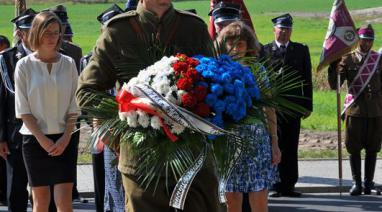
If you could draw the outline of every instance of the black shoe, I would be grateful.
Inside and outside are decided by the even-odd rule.
[[[375,183],[373,182],[365,182],[364,185],[364,190],[363,190],[365,195],[369,195],[373,193],[375,193],[377,195],[381,195],[381,190],[379,188],[375,187]]]
[[[282,197],[282,193],[280,192],[274,191],[270,193],[269,196],[270,197],[277,198]]]
[[[355,196],[361,195],[362,193],[362,185],[358,184],[353,184],[352,188],[351,186],[350,192],[349,190],[350,195]]]
[[[282,191],[282,196],[289,197],[301,197],[302,195],[302,193],[294,191],[284,191],[283,193]]]

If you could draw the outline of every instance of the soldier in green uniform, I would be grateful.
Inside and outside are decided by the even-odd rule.
[[[202,54],[210,57],[212,53],[209,47],[213,46],[208,33],[206,24],[197,16],[191,13],[174,9],[170,0],[140,0],[136,10],[118,15],[106,23],[93,51],[93,55],[85,69],[81,74],[77,94],[78,104],[82,107],[91,105],[92,103],[89,98],[96,91],[102,93],[118,84],[125,82],[137,75],[138,71],[156,62],[146,56],[153,47],[153,43],[165,47],[167,55],[178,53],[184,53],[190,55]],[[146,190],[139,186],[136,174],[137,160],[130,155],[128,143],[121,143],[120,148],[119,169],[123,175],[123,182],[125,190],[125,203],[126,211],[133,212],[149,211],[153,212],[172,211],[169,205],[170,194],[166,190],[164,176],[154,194],[154,186],[150,187]],[[218,184],[215,170],[212,165],[206,165],[198,174],[189,190],[185,205],[184,211],[213,212],[218,210],[217,188]],[[175,187],[175,180],[170,180],[169,189]]]
[[[370,26],[360,28],[358,32],[360,39],[358,47],[356,50],[342,57],[340,61],[335,62],[330,65],[328,78],[329,84],[332,89],[336,89],[337,85],[337,73],[340,72],[341,84],[347,79],[349,91],[345,103],[346,138],[345,139],[346,148],[350,155],[350,165],[354,184],[350,190],[350,195],[358,195],[362,194],[361,163],[361,158],[360,153],[363,148],[366,152],[363,194],[370,194],[375,188],[373,180],[375,171],[377,154],[381,150],[382,110],[382,73],[381,60],[370,63],[369,57],[371,54],[378,55],[371,50],[374,39],[374,32],[371,26]],[[366,63],[370,64],[369,71],[362,66]],[[369,74],[362,74],[362,83],[358,84],[361,74],[367,72]],[[361,89],[353,89],[358,86]],[[376,193],[381,193],[377,189]]]

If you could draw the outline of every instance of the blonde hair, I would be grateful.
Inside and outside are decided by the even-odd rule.
[[[247,56],[252,55],[258,55],[261,48],[261,47],[255,32],[247,25],[242,21],[235,21],[224,27],[217,37],[217,40],[220,45],[224,44],[227,40],[235,39],[240,40],[246,41],[247,45],[247,49],[248,51]]]
[[[31,28],[29,32],[28,40],[30,45],[31,50],[36,50],[40,47],[43,35],[50,24],[57,23],[59,26],[59,31],[60,35],[56,46],[57,51],[60,47],[62,42],[63,36],[63,28],[62,24],[60,20],[53,12],[47,11],[43,11],[36,15],[32,23]]]

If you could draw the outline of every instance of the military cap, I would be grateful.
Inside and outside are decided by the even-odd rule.
[[[56,6],[49,8],[43,11],[50,11],[54,13],[58,16],[61,21],[63,25],[65,25],[69,24],[68,19],[69,19],[67,13],[65,6],[61,5],[56,5]]]
[[[137,0],[128,0],[125,5],[125,12],[132,10],[135,10],[137,6],[137,2],[138,4]]]
[[[272,19],[272,20],[274,27],[285,28],[292,28],[293,24],[293,20],[292,16],[288,13],[287,13]]]
[[[222,21],[239,20],[240,18],[240,5],[238,4],[233,3],[229,3],[222,1],[219,2],[219,3],[215,5],[208,15],[213,17],[215,23],[224,22]]]
[[[72,37],[74,33],[73,32],[70,24],[69,23],[66,25],[65,26],[64,36],[71,37]]]
[[[196,9],[186,9],[185,11],[192,13],[196,15],[197,13]]]
[[[103,12],[98,16],[97,15],[97,20],[102,24],[103,24],[109,20],[116,15],[121,14],[124,12],[118,5],[114,4],[112,6]]]
[[[374,30],[371,25],[372,24],[369,24],[365,27],[360,27],[357,31],[358,34],[360,39],[367,39],[374,40],[375,36],[374,38]]]
[[[15,24],[17,28],[23,29],[27,29],[31,28],[31,24],[36,14],[37,14],[33,9],[29,8],[23,12],[18,16],[11,20],[11,22]]]

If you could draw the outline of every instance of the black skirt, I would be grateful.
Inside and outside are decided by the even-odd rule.
[[[41,147],[34,135],[23,135],[23,140],[22,151],[25,165],[27,172],[29,185],[33,187],[42,186],[48,186],[57,184],[64,183],[74,182],[75,177],[76,163],[75,159],[76,149],[76,142],[74,142],[72,137],[68,145],[64,151],[60,156],[49,156],[47,152]],[[64,134],[55,134],[46,136],[55,142]]]

